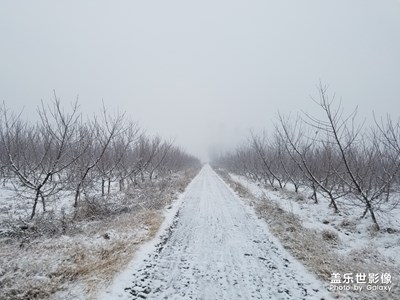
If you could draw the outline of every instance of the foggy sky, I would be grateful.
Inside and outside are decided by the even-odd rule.
[[[191,153],[205,160],[210,151],[223,151],[237,144],[247,136],[250,129],[270,128],[278,110],[285,112],[302,110],[316,112],[315,104],[309,98],[316,95],[316,85],[321,81],[329,85],[349,111],[359,104],[361,116],[369,115],[373,109],[379,116],[389,111],[397,119],[400,109],[400,1],[342,0],[211,1],[86,1],[0,1],[0,99],[10,107],[30,112],[43,100],[52,99],[53,89],[65,104],[75,100],[78,94],[82,110],[88,113],[97,110],[103,99],[107,107],[124,111],[150,133],[158,133],[165,138],[175,138],[175,142]]]

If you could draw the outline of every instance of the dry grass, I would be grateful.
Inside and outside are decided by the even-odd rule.
[[[336,232],[324,230],[319,231],[310,229],[303,227],[300,219],[292,213],[283,210],[274,202],[266,198],[258,199],[251,194],[243,185],[232,180],[228,174],[224,172],[219,172],[226,182],[234,189],[237,194],[254,207],[258,215],[262,217],[267,223],[272,234],[278,238],[285,249],[306,266],[306,268],[316,275],[328,288],[329,286],[332,272],[343,274],[346,273],[391,273],[393,280],[393,286],[390,293],[379,291],[346,292],[334,293],[334,297],[342,299],[361,299],[365,300],[386,299],[393,299],[394,295],[398,295],[400,300],[400,288],[397,281],[400,277],[400,271],[398,266],[394,266],[374,249],[369,247],[352,251],[346,255],[340,254],[336,249],[336,245],[341,242]],[[352,224],[343,223],[342,227],[352,227]]]
[[[70,275],[74,279],[82,278],[86,286],[85,291],[87,295],[94,295],[99,286],[109,283],[113,278],[132,258],[135,252],[142,243],[150,239],[155,235],[163,220],[159,211],[143,211],[136,215],[127,214],[118,218],[118,220],[103,225],[97,236],[102,236],[106,243],[100,247],[93,249],[90,244],[89,247],[76,247],[74,255],[74,264],[67,268],[60,268],[60,274],[66,276]],[[130,236],[127,230],[137,230],[143,228],[143,233]],[[110,232],[117,232],[118,236],[113,236]]]
[[[86,233],[69,237],[35,240],[19,249],[19,244],[14,242],[1,247],[2,266],[8,274],[3,274],[0,284],[1,292],[0,299],[45,299],[64,288],[68,288],[69,283],[79,281],[82,286],[82,290],[89,300],[99,286],[109,283],[112,279],[132,258],[139,245],[155,235],[163,220],[159,211],[142,211],[136,214],[129,214],[121,215],[114,219],[91,224],[85,229]]]
[[[95,299],[98,290],[111,282],[115,275],[123,269],[133,257],[140,245],[155,235],[163,221],[162,210],[165,206],[170,204],[187,185],[196,174],[196,172],[190,172],[171,180],[168,184],[161,187],[153,185],[149,187],[149,193],[143,193],[143,201],[148,201],[152,203],[151,208],[140,205],[117,214],[105,214],[100,218],[81,219],[73,226],[80,229],[72,231],[69,235],[41,236],[24,240],[20,238],[3,238],[0,242],[0,300],[57,299]],[[135,204],[137,199],[126,199]]]
[[[327,229],[323,229],[321,232],[323,240],[327,241],[328,242],[333,245],[337,245],[340,243],[340,239],[338,235],[335,231]]]

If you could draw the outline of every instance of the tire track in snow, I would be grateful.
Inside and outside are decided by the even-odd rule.
[[[258,219],[254,213],[239,200],[222,180],[209,166],[204,166],[193,184],[186,194],[182,208],[176,214],[172,225],[167,231],[153,253],[150,253],[148,258],[138,264],[132,285],[124,289],[134,299],[203,299],[207,300],[218,299],[330,299],[329,294],[315,277],[308,273],[302,265],[289,255],[269,232],[264,222]]]

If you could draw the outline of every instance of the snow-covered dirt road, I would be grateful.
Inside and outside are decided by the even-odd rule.
[[[146,259],[136,262],[130,285],[125,287],[124,295],[120,294],[120,297],[130,299],[203,299],[207,300],[238,299],[330,299],[329,294],[319,281],[283,249],[279,243],[269,232],[265,223],[257,217],[250,207],[246,206],[207,164],[190,185],[184,197],[181,208],[163,239]],[[109,293],[109,297],[115,298]]]

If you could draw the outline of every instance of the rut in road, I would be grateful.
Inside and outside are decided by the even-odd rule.
[[[133,279],[133,284],[125,289],[132,299],[203,299],[207,300],[218,299],[326,299],[330,298],[328,292],[316,278],[306,271],[304,267],[287,253],[271,234],[263,221],[258,219],[252,210],[243,203],[211,168],[207,164],[189,186],[183,200],[183,204],[163,240],[154,252],[149,254],[148,259],[138,263]]]

